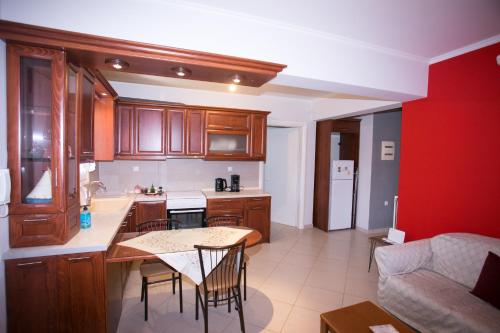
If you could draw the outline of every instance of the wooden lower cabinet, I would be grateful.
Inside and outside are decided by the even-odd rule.
[[[260,231],[262,235],[262,240],[265,242],[270,242],[270,211],[271,197],[256,197],[247,199],[245,209],[245,216],[246,226]]]
[[[57,259],[57,286],[60,332],[106,332],[106,308],[105,287],[103,253],[99,252],[97,253],[82,253],[58,256]]]
[[[21,259],[6,260],[6,279],[7,301],[8,331],[13,332],[106,332],[106,303],[104,261],[103,252],[95,252]]]
[[[143,202],[136,202],[136,213],[135,222],[136,226],[142,223],[153,220],[158,219],[164,219],[167,217],[166,210],[166,201],[145,201]],[[136,231],[135,229],[130,231]]]
[[[216,216],[224,216],[228,215],[239,216],[242,218],[242,225],[258,230],[262,235],[262,241],[266,242],[270,242],[270,215],[271,199],[270,195],[265,197],[238,198],[218,199],[211,199],[207,200],[207,217]]]
[[[56,257],[40,257],[34,258],[7,260],[5,261],[8,332],[53,332],[57,331],[57,306]]]

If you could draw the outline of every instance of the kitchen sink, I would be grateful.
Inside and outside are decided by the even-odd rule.
[[[130,198],[125,197],[120,197],[93,198],[90,208],[90,212],[101,213],[114,213],[119,211],[125,208],[130,202]]]

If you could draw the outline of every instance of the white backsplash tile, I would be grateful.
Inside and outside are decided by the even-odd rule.
[[[242,162],[236,161],[205,161],[197,159],[171,159],[166,161],[126,161],[98,162],[98,171],[100,180],[103,181],[109,191],[129,191],[133,189],[135,185],[149,186],[153,184],[156,186],[162,186],[166,190],[197,190],[214,187],[214,179],[218,177],[226,178],[229,186],[231,174],[239,174],[241,177],[241,185],[245,187],[259,187],[259,162],[249,161]],[[232,166],[232,171],[228,173],[227,168]]]

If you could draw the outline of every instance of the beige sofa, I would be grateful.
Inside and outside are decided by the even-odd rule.
[[[423,332],[500,332],[500,310],[472,295],[469,291],[475,286],[489,250],[500,256],[500,239],[464,233],[441,234],[433,238],[410,242],[405,244],[376,248],[375,256],[379,269],[378,302],[385,308],[399,318],[415,328]]]

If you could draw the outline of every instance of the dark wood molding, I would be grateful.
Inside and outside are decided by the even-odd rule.
[[[110,95],[113,99],[117,99],[118,98],[118,94],[114,89],[109,82],[98,69],[94,69],[92,72],[95,77],[97,80]]]
[[[259,87],[273,78],[287,66],[285,65],[255,60],[163,46],[119,39],[74,32],[0,20],[0,38],[9,41],[21,42],[34,45],[40,45],[68,51],[70,58],[82,67],[97,68],[105,68],[104,59],[111,57],[119,57],[131,65],[126,71],[128,72],[176,77],[169,68],[182,65],[189,67],[192,72],[191,79],[224,83],[230,83],[230,77],[237,73],[244,77],[241,85]]]

